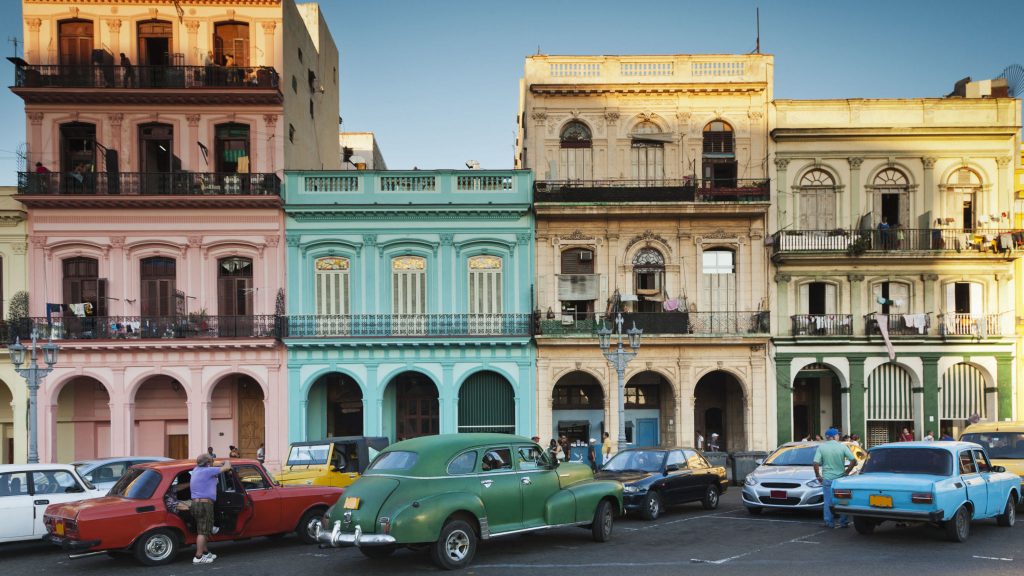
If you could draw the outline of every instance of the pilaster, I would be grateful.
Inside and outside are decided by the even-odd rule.
[[[850,192],[850,221],[846,225],[851,229],[857,229],[862,212],[861,203],[861,182],[860,169],[864,159],[863,157],[847,157],[850,169],[850,180],[848,188]]]
[[[856,434],[865,439],[866,424],[865,419],[865,394],[864,357],[849,357],[849,364],[850,373],[849,390],[850,434]]]
[[[792,212],[792,199],[788,189],[787,170],[790,160],[783,158],[776,158],[774,162],[776,166],[776,194],[777,220],[776,229],[781,230],[789,225]]]
[[[790,358],[776,360],[776,399],[777,431],[775,445],[779,445],[793,440],[792,433],[792,396],[791,371]]]

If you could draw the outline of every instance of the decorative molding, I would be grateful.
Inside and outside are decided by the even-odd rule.
[[[41,249],[45,248],[47,241],[47,237],[39,235],[29,236],[29,241],[35,249]]]
[[[45,115],[41,112],[30,112],[25,115],[32,125],[40,125]]]
[[[189,127],[197,127],[201,117],[199,114],[190,114],[185,116]]]
[[[391,269],[396,271],[417,270],[426,270],[426,259],[419,256],[400,256],[392,259],[391,265]]]
[[[363,234],[362,238],[364,245],[368,247],[375,247],[377,244],[377,234]]]
[[[276,247],[279,245],[280,235],[266,235],[264,238],[265,242],[268,247]]]
[[[864,281],[865,277],[863,274],[848,274],[847,277],[850,282],[859,282]]]
[[[703,234],[700,236],[705,239],[737,239],[738,237],[736,234],[727,232],[722,229],[718,229],[712,232]]]
[[[938,159],[934,157],[922,157],[921,159],[925,169],[933,169]]]
[[[620,113],[616,111],[609,111],[604,114],[605,121],[609,125],[615,125],[620,118]]]
[[[921,277],[922,281],[937,281],[940,277],[936,274],[922,274]]]
[[[774,161],[775,165],[778,170],[786,170],[791,160],[784,158],[775,158]]]
[[[18,255],[25,255],[27,252],[28,244],[23,242],[16,242],[10,244],[11,248],[13,254]]]
[[[595,239],[593,236],[589,236],[584,234],[580,229],[577,229],[568,235],[559,237],[561,240],[580,241],[591,241]]]
[[[661,243],[671,252],[671,246],[666,239],[650,230],[647,230],[641,234],[634,236],[626,245],[625,250],[628,251],[631,247],[640,242],[647,242],[648,244],[652,241],[656,241]]]
[[[27,27],[30,32],[39,32],[41,25],[41,18],[25,18],[25,23]]]
[[[200,26],[200,21],[191,19],[184,22],[186,29],[190,34],[194,34],[198,33],[198,30]]]
[[[263,21],[261,25],[265,33],[273,33],[277,26],[277,21]]]
[[[1012,158],[1011,156],[999,156],[995,158],[997,163],[998,167],[1003,168],[1007,166],[1011,162]]]
[[[266,126],[271,129],[275,127],[279,117],[279,115],[275,114],[265,114],[263,117]]]
[[[538,124],[543,124],[547,121],[548,117],[548,113],[541,111],[533,111],[531,114],[531,119],[535,121]]]
[[[469,269],[474,270],[500,270],[502,267],[502,258],[498,256],[486,255],[470,257],[468,260]]]
[[[434,210],[429,208],[407,208],[402,210],[385,208],[353,208],[342,210],[323,208],[295,209],[288,214],[297,221],[351,222],[380,221],[403,221],[432,220],[455,221],[474,219],[509,221],[520,219],[523,215],[523,210],[509,208],[481,207],[475,208],[447,209]]]
[[[787,282],[791,281],[792,278],[790,274],[782,274],[780,273],[775,275],[774,280],[778,283]]]
[[[110,247],[116,249],[123,249],[125,245],[126,240],[126,236],[111,236],[109,239]]]
[[[518,245],[524,246],[529,244],[532,239],[532,233],[517,233],[516,237]]]
[[[286,245],[290,247],[297,247],[300,245],[301,237],[298,235],[286,235]]]
[[[115,18],[106,20],[106,23],[111,34],[118,34],[120,30],[122,25],[122,20]]]
[[[748,110],[748,118],[753,121],[760,121],[763,116],[763,112],[756,110]]]
[[[441,246],[452,246],[454,239],[454,233],[440,233],[439,236]]]
[[[123,122],[124,117],[123,113],[117,112],[119,113],[114,113],[108,114],[108,119],[112,127],[119,130]]]
[[[203,237],[194,235],[192,236],[188,236],[187,241],[187,246],[190,248],[198,248],[202,246]]]
[[[864,160],[864,157],[848,157],[847,160],[851,169],[859,170]]]

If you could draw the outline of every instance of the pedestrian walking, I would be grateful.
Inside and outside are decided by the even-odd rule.
[[[217,493],[218,476],[231,470],[231,465],[229,461],[225,461],[221,466],[215,468],[213,460],[208,454],[201,454],[197,459],[197,466],[192,471],[189,486],[192,498],[190,510],[195,520],[197,533],[196,552],[192,564],[208,564],[213,562],[217,556],[209,551],[207,546],[209,537],[213,534],[214,512],[214,505],[216,501]]]
[[[708,445],[708,451],[713,452],[718,452],[720,448],[719,443],[719,434],[716,432],[711,434],[710,439]]]
[[[701,430],[697,429],[695,437],[695,445],[696,449],[700,451],[704,451],[705,447],[705,439],[702,434]]]
[[[235,446],[230,444],[229,449],[229,458],[239,458],[241,457],[239,449]]]
[[[261,443],[257,450],[256,457],[259,463],[263,464],[265,460],[265,450],[264,443]]]
[[[823,517],[825,526],[829,528],[845,528],[849,523],[849,518],[845,515],[840,516],[838,524],[834,519],[832,509],[833,494],[831,487],[834,480],[849,474],[856,464],[855,456],[847,446],[837,441],[839,433],[835,428],[831,428],[825,433],[826,442],[818,446],[813,459],[813,467],[816,478],[821,483],[824,497],[823,508]]]
[[[612,453],[612,449],[610,439],[610,434],[607,432],[603,432],[602,437],[602,464],[610,459]]]
[[[593,472],[596,472],[598,468],[597,466],[596,445],[596,439],[592,438],[589,441],[588,450],[587,454],[588,462]]]
[[[556,439],[552,438],[549,444],[548,451],[553,461],[558,462],[561,458],[561,448]]]
[[[565,434],[562,434],[559,439],[559,443],[562,453],[562,457],[564,461],[568,462],[571,458],[571,446],[570,442]]]
[[[207,456],[211,459],[213,459],[217,458],[216,454],[215,454],[212,446],[209,446],[207,452]]]

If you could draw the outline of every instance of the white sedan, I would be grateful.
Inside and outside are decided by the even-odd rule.
[[[83,478],[106,494],[130,467],[137,464],[169,460],[169,458],[161,457],[116,457],[101,459],[79,461],[72,464]]]
[[[106,494],[82,478],[71,465],[57,464],[11,464],[0,466],[0,519],[0,542],[9,542],[42,538],[47,532],[43,522],[45,509],[51,504],[77,501],[102,497]]]

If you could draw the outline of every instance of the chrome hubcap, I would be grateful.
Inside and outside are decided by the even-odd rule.
[[[708,501],[713,507],[717,502],[718,496],[717,491],[712,488],[710,488],[708,492]]]
[[[652,515],[657,515],[659,508],[659,504],[656,498],[651,497],[649,501],[649,510]]]
[[[318,529],[321,524],[321,520],[318,518],[312,518],[307,525],[307,531],[308,535],[312,538],[316,538],[318,534]]]
[[[172,544],[169,537],[161,534],[150,537],[146,544],[145,549],[147,557],[153,560],[162,560],[169,556],[172,546]]]
[[[448,537],[445,544],[447,554],[450,559],[457,562],[462,561],[468,554],[470,543],[469,537],[463,530],[454,530]]]
[[[604,515],[602,519],[602,525],[603,531],[606,535],[610,534],[613,520],[612,514],[610,510],[607,510]]]

